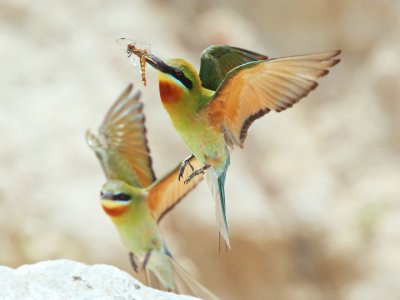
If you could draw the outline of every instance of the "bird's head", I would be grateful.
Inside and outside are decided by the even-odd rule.
[[[192,64],[182,59],[172,59],[164,61],[152,54],[146,54],[146,61],[152,66],[159,71],[158,73],[158,77],[160,88],[161,97],[164,102],[172,102],[177,100],[182,93],[196,93],[201,86],[201,82],[198,73]]]
[[[101,204],[105,212],[111,217],[116,217],[120,216],[127,211],[129,207],[145,198],[144,195],[141,191],[136,188],[131,187],[131,186],[124,182],[115,180],[112,180],[105,183],[102,188],[100,193],[101,199]]]

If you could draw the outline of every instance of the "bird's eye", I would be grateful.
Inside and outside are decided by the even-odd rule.
[[[127,201],[131,199],[131,196],[127,194],[123,193],[119,193],[121,194],[117,194],[113,196],[113,198],[114,200]]]
[[[182,76],[183,74],[182,70],[178,69],[175,69],[175,74],[178,76]]]
[[[100,197],[103,198],[104,194],[101,190],[100,195]]]

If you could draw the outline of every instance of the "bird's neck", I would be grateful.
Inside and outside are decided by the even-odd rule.
[[[161,100],[163,104],[168,106],[170,105],[174,105],[178,104],[184,100],[185,96],[185,91],[183,87],[178,83],[168,77],[168,75],[162,75],[164,76],[159,76],[159,88]]]
[[[111,217],[111,218],[117,229],[125,246],[132,252],[141,257],[150,249],[159,250],[161,247],[163,242],[157,226],[156,222],[150,213],[146,201],[144,200],[137,204],[129,206],[129,209],[122,214],[116,217]]]
[[[126,213],[129,209],[129,205],[125,205],[117,203],[111,200],[102,200],[101,203],[102,207],[106,214],[112,218],[118,218]]]
[[[102,201],[102,206],[104,210],[113,221],[115,223],[124,222],[128,219],[132,219],[132,215],[136,214],[138,216],[133,218],[139,222],[141,221],[138,219],[146,218],[146,213],[147,205],[144,199],[140,200],[136,199],[128,205],[124,205],[117,203],[119,202],[108,200],[110,201]]]
[[[210,94],[208,90],[204,89],[200,86],[200,78],[194,85],[190,91],[181,84],[181,83],[167,75],[160,73],[159,76],[159,87],[161,100],[163,105],[170,114],[188,114],[195,113],[206,104],[211,97],[212,93]]]

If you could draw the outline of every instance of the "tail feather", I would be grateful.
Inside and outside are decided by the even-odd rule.
[[[178,276],[191,291],[194,295],[200,297],[205,300],[219,300],[219,298],[210,291],[194,278],[182,267],[171,257],[169,256],[168,258],[171,264],[172,265],[176,275]]]
[[[212,191],[215,202],[216,208],[216,216],[220,234],[221,234],[224,239],[227,246],[229,248],[231,247],[229,237],[227,220],[226,216],[225,193],[224,189],[226,174],[227,169],[229,164],[229,160],[228,160],[222,172],[219,172],[212,167],[208,170],[206,174],[207,182]]]
[[[160,288],[161,285],[164,289],[178,293],[182,292],[182,288],[194,295],[206,300],[218,300],[219,298],[206,288],[194,278],[175,261],[171,253],[165,243],[162,250],[163,251],[156,251],[152,252],[145,270],[146,280],[148,285],[154,288]],[[152,275],[155,280],[150,282]],[[147,271],[151,271],[151,272],[148,277]]]

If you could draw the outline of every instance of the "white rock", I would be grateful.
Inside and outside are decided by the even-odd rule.
[[[21,300],[26,299],[33,300],[37,300],[49,299],[53,300],[64,299],[116,299],[120,300],[124,299],[135,300],[194,300],[199,299],[188,296],[178,295],[153,289],[145,286],[128,274],[112,266],[106,265],[96,265],[90,266],[80,263],[68,260],[54,260],[41,262],[31,265],[24,265],[14,270],[8,267],[0,266],[0,299],[14,300]]]

